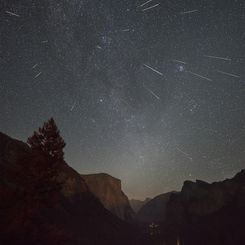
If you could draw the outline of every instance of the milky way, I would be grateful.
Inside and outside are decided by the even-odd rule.
[[[0,7],[1,54],[0,59],[1,70],[0,91],[0,131],[20,139],[24,140],[46,120],[53,116],[57,123],[66,142],[65,158],[69,164],[81,173],[106,172],[122,180],[124,190],[130,197],[141,198],[151,196],[171,190],[179,190],[186,179],[202,179],[208,181],[220,180],[230,177],[245,166],[243,160],[245,156],[245,74],[244,70],[245,62],[245,3],[241,1],[231,1],[227,3],[221,0],[209,1],[155,1],[72,0],[68,1],[46,0],[41,3],[34,1],[13,1],[1,0]]]

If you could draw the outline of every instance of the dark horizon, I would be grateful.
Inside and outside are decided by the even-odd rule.
[[[245,169],[245,168],[242,168],[230,176],[226,177],[227,178],[212,180],[208,181],[203,179],[185,179],[181,185],[180,183],[180,188],[178,189],[172,189],[165,191],[161,191],[158,193],[156,193],[151,196],[141,196],[143,197],[132,196],[128,195],[127,191],[125,191],[125,187],[124,189],[125,184],[122,179],[108,172],[96,171],[92,172],[86,171],[82,172],[75,169],[78,173],[83,175],[98,174],[108,174],[115,178],[120,180],[121,181],[122,189],[130,200],[138,200],[143,201],[148,198],[152,198],[151,199],[163,194],[170,192],[180,191],[183,186],[184,182],[189,180],[194,182],[197,180],[205,181],[206,182],[210,184],[215,182],[219,182],[224,180],[233,178],[236,174]],[[0,131],[0,133],[1,133],[5,134],[14,139],[19,140],[27,144],[26,140],[15,137],[12,136]],[[67,160],[65,155],[64,154],[64,159],[68,164],[68,165],[72,167],[73,164]],[[64,151],[65,153],[65,150]]]

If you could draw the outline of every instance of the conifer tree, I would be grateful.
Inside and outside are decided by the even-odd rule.
[[[46,154],[52,158],[56,160],[63,160],[64,155],[63,148],[65,147],[65,143],[63,139],[60,135],[60,133],[55,122],[53,118],[52,117],[49,121],[44,123],[43,127],[38,129],[38,131],[35,131],[32,137],[28,138],[27,144],[28,143],[29,144],[33,151],[38,151],[43,153]]]
[[[65,142],[61,136],[56,124],[53,118],[44,123],[43,127],[40,127],[27,141],[32,150],[31,154],[25,159],[23,159],[20,165],[22,169],[17,176],[22,184],[26,194],[26,197],[30,199],[31,203],[35,198],[38,203],[52,202],[56,197],[55,193],[57,194],[61,188],[61,184],[58,179],[59,173],[63,165],[63,160],[64,154],[63,149],[65,146]]]

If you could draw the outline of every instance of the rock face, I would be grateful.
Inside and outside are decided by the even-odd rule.
[[[142,206],[143,206],[151,200],[151,198],[146,198],[146,199],[142,201],[142,200],[131,199],[130,201],[129,201],[132,208],[136,213],[140,210]]]
[[[142,207],[138,212],[136,216],[136,220],[142,222],[148,222],[146,223],[155,222],[161,222],[165,220],[166,216],[166,207],[170,197],[174,192],[170,192],[168,193],[167,193],[159,195],[152,199],[144,205]]]
[[[132,220],[134,213],[131,207],[130,206],[129,201],[127,197],[123,192],[121,188],[121,180],[120,180],[109,175],[104,173],[99,173],[101,174],[96,174],[82,175],[82,177],[85,181],[88,186],[90,191],[99,199],[106,209],[107,209],[111,212],[116,215],[120,218],[124,220]]]
[[[186,181],[180,193],[172,194],[167,205],[167,215],[163,230],[163,234],[165,231],[165,236],[172,236],[173,243],[167,243],[170,244],[174,244],[178,236],[182,242],[179,243],[188,245],[201,244],[206,245],[211,244],[216,245],[243,244],[245,237],[243,229],[245,225],[245,169],[232,178],[223,181],[210,184],[197,180],[196,182]]]
[[[21,181],[25,181],[25,177],[32,179],[28,176],[25,176],[25,169],[21,168],[24,161],[31,156],[31,149],[24,143],[13,139],[4,134],[0,133],[0,244],[8,245],[27,244],[41,244],[45,245],[54,244],[66,245],[71,244],[77,245],[84,244],[131,244],[132,240],[128,225],[105,209],[99,201],[90,191],[82,177],[76,171],[71,168],[63,161],[60,164],[60,171],[57,179],[61,184],[61,188],[57,189],[48,186],[52,191],[41,194],[40,192],[34,197],[30,196],[26,199],[24,188],[29,189],[25,186],[21,186]],[[17,181],[15,173],[19,173],[20,169],[23,179]],[[29,159],[28,165],[35,159]],[[41,195],[46,197],[44,200]]]

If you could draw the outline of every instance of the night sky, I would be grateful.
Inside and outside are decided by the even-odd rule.
[[[24,141],[50,117],[54,117],[66,143],[65,158],[72,167],[82,173],[106,172],[122,180],[123,189],[130,198],[143,198],[173,190],[180,190],[184,180],[202,179],[209,182],[231,177],[245,166],[245,18],[245,2],[241,0],[226,1],[222,0],[154,0],[150,1],[122,0],[21,0],[0,0],[0,131]]]

